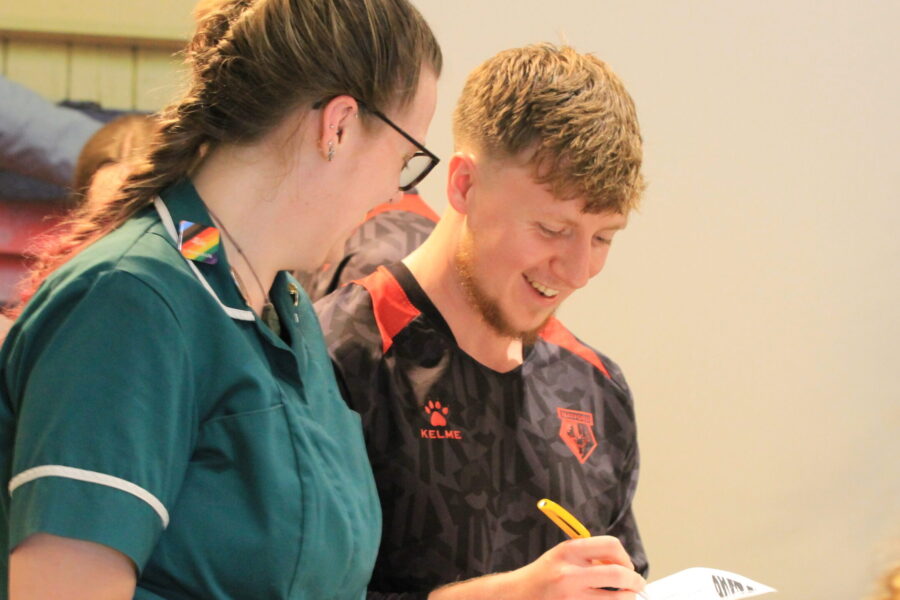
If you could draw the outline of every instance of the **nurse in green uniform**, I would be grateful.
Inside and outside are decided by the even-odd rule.
[[[234,0],[206,18],[186,53],[193,79],[185,97],[166,110],[149,157],[113,203],[86,209],[39,258],[26,303],[0,351],[0,478],[5,485],[0,504],[0,538],[8,547],[0,566],[0,598],[264,599],[363,599],[380,537],[379,505],[357,417],[342,401],[309,299],[286,271],[313,269],[330,258],[367,211],[434,165],[422,144],[434,109],[440,51],[428,26],[407,0]]]

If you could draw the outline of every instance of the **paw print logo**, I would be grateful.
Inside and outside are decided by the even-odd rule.
[[[440,401],[435,401],[429,400],[424,408],[427,415],[430,415],[430,424],[433,426],[444,426],[448,423],[445,417],[449,412],[449,408],[441,405]]]

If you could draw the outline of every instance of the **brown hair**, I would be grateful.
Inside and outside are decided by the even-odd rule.
[[[468,147],[485,153],[488,158],[502,160],[524,160],[533,167],[536,181],[548,185],[558,199],[582,199],[585,212],[597,213],[611,211],[626,214],[638,204],[644,185],[641,173],[642,142],[634,103],[618,77],[604,62],[592,55],[579,53],[571,47],[540,44],[500,52],[473,71],[468,78],[454,113],[454,136],[457,149]]]
[[[38,254],[29,281],[23,286],[22,301],[26,301],[47,275],[81,249],[114,228],[151,203],[156,193],[187,175],[197,162],[203,148],[220,143],[248,143],[257,140],[281,122],[291,110],[345,93],[372,107],[382,109],[406,106],[414,97],[423,64],[439,75],[442,65],[441,52],[430,28],[409,0],[222,0],[203,15],[185,53],[191,81],[185,96],[164,110],[146,164],[131,174],[118,198],[91,211],[75,214],[63,234]],[[371,117],[362,110],[361,118]]]
[[[83,200],[89,189],[95,173],[104,166],[133,160],[143,152],[150,142],[157,122],[153,116],[141,114],[131,114],[119,117],[107,123],[93,134],[84,145],[77,160],[72,185],[73,201],[77,203]]]
[[[229,0],[198,0],[192,11],[192,16],[197,25],[201,24],[203,20],[219,9],[223,5],[228,3]]]

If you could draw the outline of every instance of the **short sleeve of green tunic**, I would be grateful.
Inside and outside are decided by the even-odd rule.
[[[128,555],[140,571],[136,598],[254,598],[302,600],[343,600],[363,596],[374,565],[380,534],[380,507],[358,417],[341,398],[320,329],[308,299],[285,272],[278,273],[269,294],[279,317],[281,336],[245,308],[223,251],[215,263],[186,263],[169,228],[182,221],[209,224],[201,199],[187,180],[163,193],[155,211],[148,210],[80,253],[46,280],[11,331],[0,352],[0,481],[8,485],[8,496],[0,498],[0,538],[10,551],[31,534],[41,532],[104,544]],[[6,582],[5,564],[0,563],[0,599]]]
[[[186,345],[175,314],[162,297],[132,273],[114,270],[100,274],[78,298],[71,298],[71,312],[42,325],[33,344],[34,356],[10,356],[10,361],[23,360],[29,371],[22,390],[14,390],[13,396],[20,398],[11,472],[17,475],[10,481],[9,550],[33,533],[42,532],[100,543],[115,548],[131,558],[139,568],[145,564],[169,518],[168,511],[183,480],[196,423],[192,375],[189,369]],[[27,343],[21,352],[30,352]]]

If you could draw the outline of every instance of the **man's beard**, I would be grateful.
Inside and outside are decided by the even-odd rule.
[[[499,303],[485,292],[479,284],[475,275],[474,244],[473,237],[470,231],[465,231],[461,239],[455,256],[454,264],[463,289],[471,306],[477,311],[488,326],[496,333],[504,337],[521,340],[524,345],[529,346],[534,344],[538,337],[540,332],[553,315],[552,312],[538,327],[526,331],[522,331],[512,326],[504,315]]]

